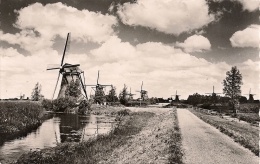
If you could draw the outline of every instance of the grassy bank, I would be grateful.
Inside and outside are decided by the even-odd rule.
[[[27,134],[28,131],[35,129],[43,122],[45,118],[44,111],[40,103],[35,102],[21,101],[17,101],[15,102],[0,102],[0,136],[5,136],[0,138],[0,144],[4,142],[5,140],[10,139],[19,135]]]
[[[102,160],[105,160],[110,157],[114,149],[125,144],[129,137],[138,133],[139,133],[146,124],[148,119],[154,116],[154,113],[142,112],[138,112],[136,113],[131,113],[125,116],[121,124],[108,134],[106,135],[100,135],[96,138],[85,142],[79,143],[69,143],[61,144],[54,148],[50,148],[39,151],[32,152],[23,155],[18,159],[17,164],[30,163],[92,163],[97,163]]]
[[[88,113],[96,115],[116,115],[120,112],[124,111],[125,109],[125,107],[123,106],[119,107],[107,106],[102,106],[94,104],[92,104],[91,109]],[[128,111],[129,113],[129,110]]]
[[[190,109],[190,111],[204,121],[215,127],[221,131],[223,133],[229,136],[234,139],[234,141],[239,143],[246,148],[247,148],[252,151],[255,155],[259,156],[259,131],[258,127],[251,126],[250,124],[236,122],[224,119],[218,116],[213,116],[200,112]]]
[[[236,117],[241,120],[245,121],[249,123],[255,124],[259,124],[258,123],[260,120],[259,114],[257,113],[237,113]]]
[[[171,131],[170,142],[169,140],[170,146],[169,144],[170,155],[168,159],[170,164],[182,164],[183,162],[183,157],[182,142],[181,132],[180,131],[178,118],[177,114],[177,110],[175,109],[174,108],[173,114],[174,120],[173,118],[174,126],[173,130]]]

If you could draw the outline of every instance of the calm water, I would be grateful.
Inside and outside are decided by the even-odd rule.
[[[30,133],[25,137],[19,138],[5,142],[0,148],[0,163],[3,163],[17,159],[21,154],[25,152],[43,149],[43,148],[54,147],[59,143],[68,142],[78,142],[86,140],[97,135],[97,134],[101,134],[108,133],[115,124],[115,117],[105,116],[99,116],[91,115],[81,116],[74,114],[61,114],[59,115],[55,115],[53,118],[46,121],[36,130]]]

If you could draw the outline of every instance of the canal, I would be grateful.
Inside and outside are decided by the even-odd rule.
[[[110,131],[116,123],[114,117],[102,115],[83,115],[85,116],[74,114],[55,114],[52,118],[42,123],[42,125],[35,130],[29,133],[24,137],[19,137],[15,139],[6,142],[0,146],[0,163],[6,163],[18,159],[21,154],[31,151],[39,150],[50,147],[55,147],[58,143],[69,142],[80,142],[85,141],[92,137],[94,137],[99,134],[109,133]]]

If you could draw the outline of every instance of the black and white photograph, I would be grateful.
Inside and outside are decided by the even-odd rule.
[[[60,0],[0,0],[0,164],[52,164],[56,163],[81,164],[210,164],[258,164],[259,160],[260,56],[260,30],[259,18],[260,0]]]

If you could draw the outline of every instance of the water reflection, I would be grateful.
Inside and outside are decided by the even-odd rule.
[[[8,161],[17,159],[21,154],[25,152],[37,150],[49,147],[56,147],[57,143],[70,142],[78,142],[86,140],[98,134],[103,134],[109,132],[115,123],[113,117],[105,116],[99,116],[91,115],[81,116],[73,114],[60,114],[53,117],[53,118],[46,121],[36,130],[30,133],[25,137],[17,138],[17,139],[5,142],[0,148],[0,162],[4,163]]]

